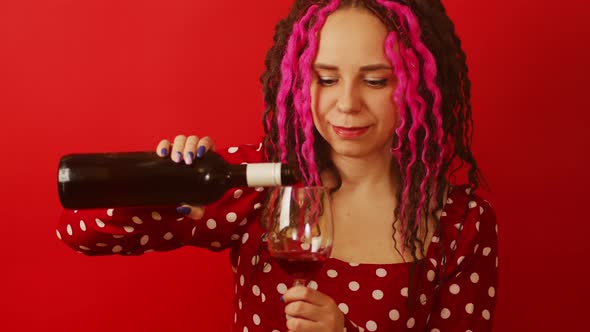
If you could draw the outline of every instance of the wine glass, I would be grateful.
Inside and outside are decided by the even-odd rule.
[[[271,256],[285,272],[294,279],[294,285],[304,285],[322,268],[324,263],[330,256],[333,243],[333,224],[330,194],[327,188],[319,187],[283,186],[277,187],[270,191],[268,200],[263,217],[267,227],[267,244]]]

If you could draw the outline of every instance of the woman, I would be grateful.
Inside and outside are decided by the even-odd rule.
[[[474,193],[480,182],[479,171],[470,150],[471,129],[470,89],[465,58],[452,24],[439,0],[405,1],[367,0],[298,0],[287,17],[276,26],[275,42],[268,55],[262,80],[267,108],[264,114],[265,138],[258,146],[243,145],[219,151],[229,162],[279,161],[293,165],[303,183],[331,187],[336,235],[331,259],[307,286],[287,287],[292,281],[270,259],[264,244],[260,216],[266,195],[263,189],[238,188],[227,193],[221,200],[204,208],[192,206],[74,211],[65,211],[56,233],[66,244],[86,254],[97,255],[117,253],[131,255],[170,250],[189,244],[218,251],[230,248],[235,284],[234,331],[375,331],[490,331],[497,284],[497,231],[494,212],[487,202]],[[212,139],[178,135],[172,143],[163,139],[156,149],[161,156],[190,164],[214,146]],[[468,185],[452,185],[455,164],[468,164]]]

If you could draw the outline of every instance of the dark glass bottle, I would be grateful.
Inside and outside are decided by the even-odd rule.
[[[295,176],[289,168],[279,163],[230,164],[215,152],[209,151],[203,157],[194,161],[192,165],[174,162],[168,158],[159,157],[155,152],[135,152],[84,154],[71,154],[62,157],[59,163],[58,178],[58,189],[60,201],[64,208],[75,209],[110,208],[129,206],[153,206],[176,205],[183,203],[195,205],[205,205],[220,199],[227,190],[233,187],[264,187],[296,184]]]

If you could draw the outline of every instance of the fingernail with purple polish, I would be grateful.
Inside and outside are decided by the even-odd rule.
[[[186,154],[185,161],[187,165],[191,165],[194,158],[194,154],[191,152],[189,152]]]
[[[161,154],[162,156],[166,156],[167,154],[167,150],[166,148],[162,148],[161,150]]]
[[[199,158],[203,157],[206,151],[206,150],[205,146],[200,146],[197,150],[197,157]]]
[[[284,300],[284,296],[282,295],[281,294],[280,301],[284,303],[285,301]]]
[[[189,215],[191,212],[191,208],[187,207],[179,207],[176,209],[179,214],[185,215]]]
[[[181,152],[177,152],[175,157],[175,161],[178,163],[181,162],[182,158],[182,154]]]

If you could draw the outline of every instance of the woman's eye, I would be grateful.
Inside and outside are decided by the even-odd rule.
[[[369,85],[371,87],[376,87],[378,88],[386,86],[388,79],[381,79],[379,80],[365,80],[368,86]]]
[[[337,83],[337,79],[322,78],[318,78],[318,81],[320,85],[325,86],[332,86]]]

